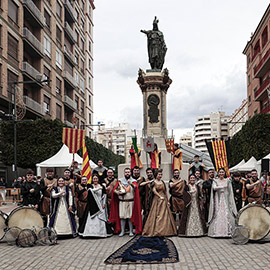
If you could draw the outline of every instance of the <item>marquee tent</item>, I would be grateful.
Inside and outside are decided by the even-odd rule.
[[[253,169],[257,169],[258,173],[260,173],[260,166],[258,164],[257,160],[252,156],[247,162],[238,167],[238,171],[243,172],[248,172],[252,170]]]
[[[239,167],[244,164],[245,164],[245,160],[243,158],[243,160],[238,163],[238,164],[228,170],[231,172],[237,172]]]
[[[56,174],[61,175],[63,174],[63,170],[68,167],[71,166],[73,158],[73,154],[68,152],[69,151],[68,147],[64,144],[63,145],[59,151],[53,156],[46,160],[40,163],[36,164],[37,171],[37,175],[42,177],[45,173],[46,168],[56,168]],[[78,154],[74,154],[74,161],[78,162],[80,168],[82,168],[83,160]],[[90,167],[93,168],[97,167],[97,166],[94,162],[90,160]]]

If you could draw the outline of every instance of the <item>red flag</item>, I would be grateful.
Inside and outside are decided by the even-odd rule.
[[[70,153],[77,153],[78,150],[83,147],[83,143],[85,139],[85,130],[68,128],[63,128],[63,134],[62,139],[63,143],[67,145]]]

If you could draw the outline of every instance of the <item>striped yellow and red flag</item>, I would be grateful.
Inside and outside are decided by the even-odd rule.
[[[229,141],[219,140],[215,140],[217,141],[207,142],[206,143],[209,154],[217,172],[220,168],[224,168],[226,173],[226,174],[228,178],[230,174],[229,173],[228,156],[229,146]]]
[[[89,158],[86,145],[85,146],[85,142],[84,140],[83,149],[83,161],[82,176],[86,176],[87,178],[87,184],[90,184],[92,179],[91,178],[91,168],[89,162]]]
[[[64,128],[63,129],[63,134],[62,139],[63,143],[67,145],[70,153],[77,153],[77,151],[83,147],[83,145],[85,138],[85,130],[80,129]]]
[[[165,139],[166,148],[168,153],[172,153],[174,150],[174,146],[173,148],[174,144],[174,139],[172,139],[168,138],[170,139]]]

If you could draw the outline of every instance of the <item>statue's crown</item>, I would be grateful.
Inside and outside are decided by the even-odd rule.
[[[155,17],[153,23],[154,24],[158,24],[159,21],[155,15]]]

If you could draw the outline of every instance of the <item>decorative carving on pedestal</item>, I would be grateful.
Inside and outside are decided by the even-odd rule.
[[[149,107],[148,111],[149,121],[151,123],[158,123],[159,121],[159,111],[158,106],[160,102],[160,101],[159,97],[155,94],[150,94],[152,95],[149,95],[148,99],[147,99]]]

